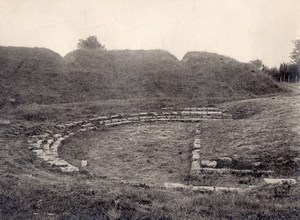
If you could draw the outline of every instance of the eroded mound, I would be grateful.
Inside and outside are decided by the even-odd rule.
[[[0,47],[1,82],[0,80],[1,89],[0,104],[3,106],[8,104],[14,106],[20,104],[37,103],[42,104],[114,99],[170,99],[174,104],[176,100],[210,100],[229,100],[273,94],[284,91],[277,84],[263,73],[255,69],[249,64],[242,63],[226,57],[214,54],[195,52],[187,53],[181,62],[168,52],[160,50],[129,50],[105,51],[77,50],[68,54],[63,58],[56,53],[47,49],[35,48]]]

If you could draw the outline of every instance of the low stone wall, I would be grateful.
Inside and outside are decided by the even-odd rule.
[[[232,160],[228,157],[223,157],[219,158],[216,160],[206,160],[203,158],[201,158],[201,136],[199,128],[199,124],[197,124],[196,127],[195,134],[195,138],[193,143],[193,147],[191,159],[191,164],[190,175],[196,177],[200,174],[229,174],[246,175],[267,176],[273,174],[274,174],[274,172],[270,170],[248,170],[232,169],[228,168],[230,165]],[[215,168],[218,166],[220,168]]]
[[[100,129],[99,128],[116,126],[133,123],[162,121],[169,122],[198,122],[202,120],[223,119],[231,118],[231,116],[222,112],[220,109],[214,108],[186,108],[179,111],[161,112],[160,113],[154,112],[145,112],[134,114],[124,115],[116,114],[118,115],[103,116],[57,125],[56,128],[61,132],[53,134],[50,130],[44,134],[29,137],[28,144],[29,142],[29,149],[36,153],[37,157],[41,159],[49,165],[57,168],[63,172],[78,172],[79,168],[59,158],[57,151],[63,142],[67,139],[79,132],[83,132]]]

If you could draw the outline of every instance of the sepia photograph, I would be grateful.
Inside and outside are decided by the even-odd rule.
[[[300,0],[42,0],[0,0],[0,220],[213,220],[217,219],[240,220],[300,220],[300,15]]]

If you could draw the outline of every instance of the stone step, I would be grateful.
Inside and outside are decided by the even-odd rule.
[[[274,171],[268,170],[241,170],[235,169],[219,168],[221,169],[213,168],[201,168],[200,171],[200,173],[205,174],[235,174],[252,175],[269,175],[274,174]]]
[[[288,179],[272,178],[265,178],[263,179],[266,184],[276,185],[277,184],[281,185],[282,184],[286,183],[292,185],[293,185],[297,184],[297,180],[295,179],[290,179],[292,178]]]
[[[200,149],[201,147],[201,143],[200,145],[201,141],[201,140],[197,138],[196,138],[193,143],[193,148],[196,149]]]
[[[198,161],[200,158],[200,150],[193,150],[192,153],[192,161]]]
[[[63,172],[68,173],[79,172],[79,169],[77,167],[70,165],[66,167],[60,167],[60,170]]]
[[[203,193],[220,192],[243,192],[251,190],[254,187],[247,187],[243,188],[239,187],[223,187],[205,186],[197,186],[187,185],[179,183],[165,183],[164,185],[167,189],[184,190],[190,190]]]

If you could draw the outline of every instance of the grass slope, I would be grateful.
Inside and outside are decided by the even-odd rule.
[[[191,85],[193,85],[194,95],[202,97],[221,97],[238,99],[254,97],[262,95],[275,93],[282,90],[270,77],[256,69],[250,64],[246,63],[242,63],[228,57],[212,53],[204,52],[188,52],[183,58],[182,62],[184,67],[188,69],[192,80]]]
[[[42,104],[89,101],[94,100],[123,99],[181,99],[186,100],[195,99],[199,100],[208,99],[238,99],[276,93],[282,91],[277,84],[261,72],[254,71],[252,65],[244,64],[229,58],[214,54],[201,52],[188,52],[181,62],[168,52],[160,50],[124,50],[120,51],[78,50],[71,52],[63,58],[54,52],[47,49],[37,48],[0,47],[0,72],[1,76],[0,83],[1,97],[0,103],[3,107],[8,103],[15,105],[19,103],[35,103]]]
[[[0,47],[0,105],[3,106],[10,102],[15,104],[22,103],[30,103],[34,102],[39,103],[51,103],[58,100],[60,98],[64,84],[60,79],[63,77],[61,75],[64,71],[64,60],[60,55],[50,50],[42,48],[31,48],[9,47]]]

